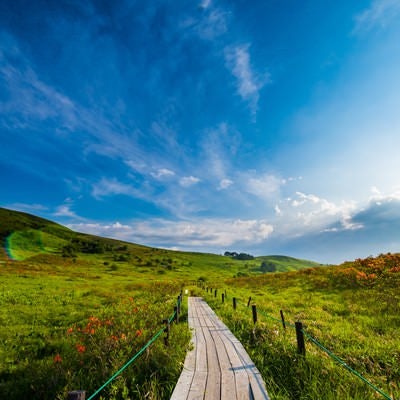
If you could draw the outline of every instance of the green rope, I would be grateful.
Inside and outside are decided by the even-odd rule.
[[[357,371],[352,368],[341,359],[332,352],[325,347],[314,338],[308,334],[305,330],[302,330],[303,334],[316,345],[326,353],[333,359],[335,360],[353,374],[359,378],[380,394],[386,399],[388,400],[392,400],[392,398],[387,394],[373,384],[364,377]]]
[[[109,384],[118,376],[130,365],[153,343],[157,340],[160,335],[164,332],[165,328],[162,328],[147,342],[145,346],[138,351],[134,356],[113,375],[99,388],[86,400],[91,400],[98,394]],[[174,312],[168,320],[170,324],[175,317],[176,313],[176,311],[175,310]]]
[[[280,319],[278,319],[266,313],[261,310],[257,309],[257,312],[264,316],[280,323],[282,323],[282,320]],[[285,324],[288,325],[290,325],[286,322],[285,320]]]

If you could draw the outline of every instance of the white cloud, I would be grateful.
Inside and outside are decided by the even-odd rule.
[[[278,205],[275,205],[274,210],[277,216],[281,216],[282,215],[282,211]]]
[[[1,122],[9,127],[25,127],[37,121],[41,122],[48,119],[56,119],[58,123],[59,129],[73,130],[78,125],[78,109],[71,99],[41,81],[24,56],[19,49],[13,38],[3,33],[0,38],[0,42],[12,44],[8,46],[0,45],[0,77],[4,85],[7,89],[8,95],[0,105],[0,112],[5,116],[11,116],[11,118],[3,118]]]
[[[62,216],[76,218],[76,216],[75,212],[72,211],[69,205],[60,205],[56,210],[54,214],[54,216]]]
[[[222,179],[219,184],[218,189],[221,190],[227,189],[229,187],[234,183],[232,180],[228,179],[224,178],[226,179]]]
[[[204,9],[207,9],[211,4],[211,0],[202,0],[200,4],[200,7]]]
[[[210,219],[183,221],[174,221],[159,219],[154,219],[150,220],[135,222],[131,224],[120,224],[119,222],[108,224],[92,223],[71,224],[67,226],[72,229],[93,234],[117,238],[143,244],[153,245],[162,247],[198,250],[206,248],[215,250],[245,243],[252,244],[260,243],[267,239],[273,232],[273,226],[265,220],[246,220]]]
[[[117,195],[121,194],[134,197],[142,198],[141,192],[131,185],[119,182],[116,178],[112,178],[114,179],[102,178],[99,182],[95,183],[92,188],[92,195],[96,198],[100,198],[106,196],[113,195]]]
[[[311,232],[339,230],[339,227],[327,228],[333,224],[340,223],[340,230],[350,230],[359,229],[363,226],[352,221],[351,216],[358,210],[358,205],[353,201],[343,201],[338,204],[313,194],[305,194],[301,192],[296,192],[295,196],[287,198],[279,203],[277,215],[280,217],[281,224],[277,228],[281,234],[299,236]]]
[[[400,13],[400,0],[373,0],[370,7],[359,13],[355,18],[355,27],[353,32],[368,31],[375,27],[380,27],[384,28],[392,22],[396,21]]]
[[[222,35],[227,32],[228,27],[227,22],[228,13],[220,9],[215,8],[208,11],[207,15],[202,18],[198,23],[196,27],[197,34],[203,39],[210,40],[216,39],[215,38]]]
[[[275,196],[279,194],[279,190],[283,183],[283,181],[275,176],[267,173],[263,175],[258,176],[253,173],[243,176],[245,183],[244,189],[248,192],[262,199],[268,200]]]
[[[269,80],[269,74],[265,74],[262,76],[253,70],[251,64],[249,51],[250,45],[246,44],[244,45],[227,47],[225,50],[225,58],[227,66],[237,81],[237,90],[242,99],[248,102],[251,110],[254,115],[257,111],[259,97],[259,93],[262,88]]]
[[[179,181],[180,185],[183,187],[189,187],[194,185],[201,181],[200,180],[200,179],[196,177],[192,176],[185,176],[187,177],[182,177]]]
[[[400,188],[394,188],[392,192],[388,194],[386,194],[382,192],[376,186],[372,186],[374,187],[371,187],[372,196],[370,196],[369,200],[370,204],[373,203],[380,205],[383,202],[387,202],[400,201]]]
[[[161,180],[161,179],[170,177],[175,176],[175,172],[166,168],[160,168],[162,169],[158,169],[156,172],[152,172],[151,175],[155,178]]]
[[[35,204],[17,203],[13,203],[6,206],[7,208],[23,212],[36,212],[45,211],[49,208],[45,206],[40,204]]]
[[[66,225],[71,229],[80,232],[87,233],[95,235],[107,237],[111,237],[116,239],[128,241],[132,238],[134,234],[134,230],[132,226],[116,222],[108,224],[94,223],[76,223]]]

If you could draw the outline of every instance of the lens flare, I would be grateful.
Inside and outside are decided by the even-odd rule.
[[[44,251],[42,236],[42,232],[34,230],[27,230],[23,231],[18,231],[14,232],[7,237],[5,241],[5,249],[8,256],[12,260],[21,261],[33,256]]]

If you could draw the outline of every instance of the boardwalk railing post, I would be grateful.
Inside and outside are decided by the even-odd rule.
[[[224,295],[225,293],[225,297],[227,300],[227,292],[225,288]]]
[[[215,289],[214,296],[215,297],[217,297],[217,289]]]
[[[257,311],[256,306],[254,303],[252,306],[252,313],[253,319],[253,323],[256,324],[257,320]]]
[[[175,320],[176,323],[179,323],[179,318],[178,307],[176,306],[174,306]]]
[[[250,305],[250,303],[252,298],[250,296],[248,300],[247,307],[251,306]]]
[[[305,344],[303,330],[302,332],[303,327],[301,322],[297,321],[296,323],[295,321],[296,334],[298,350],[298,353],[304,356],[305,356]]]
[[[177,311],[179,315],[181,311],[181,296],[178,296],[177,301]]]
[[[237,305],[236,300],[235,296],[234,298],[233,296],[233,309],[236,310]]]
[[[69,392],[68,395],[67,400],[85,400],[86,396],[86,392],[82,390],[74,390],[76,391]]]
[[[282,322],[283,327],[286,331],[286,326],[283,312],[284,311],[280,310],[280,314]]]
[[[222,294],[222,302],[223,304],[225,299],[225,295],[223,292]]]
[[[165,324],[165,328],[164,330],[165,334],[166,334],[164,338],[164,342],[165,346],[169,346],[169,340],[170,328],[170,324],[168,319],[163,320],[163,322]]]

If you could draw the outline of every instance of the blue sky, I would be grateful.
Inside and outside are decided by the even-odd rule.
[[[0,5],[0,205],[46,217],[77,230],[159,247],[206,252],[243,251],[257,255],[282,254],[332,263],[400,249],[400,9],[400,0],[284,1],[181,1],[33,1],[3,0]]]

